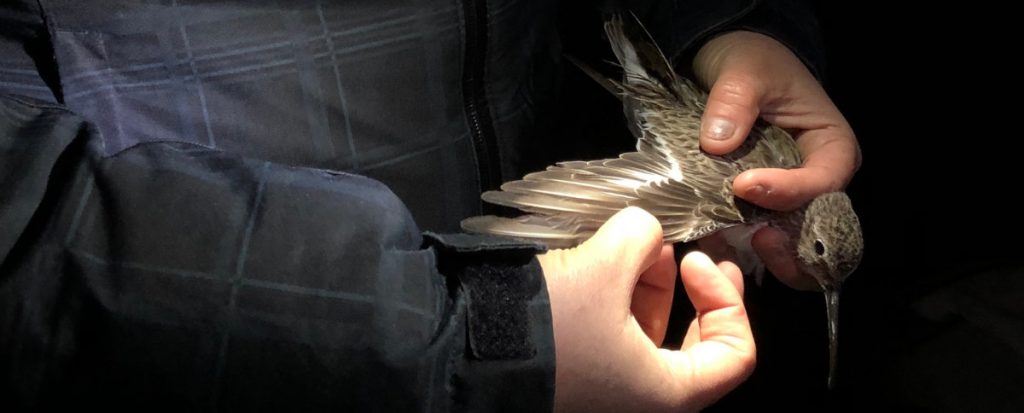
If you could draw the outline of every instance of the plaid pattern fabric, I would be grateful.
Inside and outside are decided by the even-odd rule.
[[[350,171],[383,179],[405,198],[422,206],[439,205],[438,209],[422,209],[418,221],[427,227],[454,230],[451,224],[442,227],[444,205],[458,213],[470,213],[476,203],[467,203],[476,173],[468,159],[472,152],[465,129],[458,86],[460,77],[458,9],[450,2],[413,3],[392,1],[390,5],[295,2],[248,4],[185,4],[175,1],[157,5],[130,5],[124,13],[85,6],[79,1],[53,2],[46,6],[67,106],[95,124],[103,135],[107,155],[141,142],[183,141],[284,164]],[[468,177],[463,180],[445,180],[451,176]],[[419,190],[429,181],[432,191]]]
[[[453,231],[461,218],[479,213],[480,176],[466,114],[463,77],[467,25],[463,1],[421,0],[289,1],[105,0],[11,0],[0,3],[0,311],[0,396],[22,408],[92,405],[152,409],[399,410],[545,410],[551,404],[554,361],[548,303],[538,267],[519,267],[529,323],[508,326],[526,329],[537,356],[530,359],[483,361],[467,355],[466,298],[439,274],[435,255],[420,245],[420,230]],[[592,136],[563,125],[603,125],[587,107],[554,108],[549,98],[558,89],[560,52],[554,31],[557,1],[475,0],[485,20],[484,90],[504,178],[519,176],[522,162],[547,163],[545,156],[577,156],[601,144]],[[664,33],[675,55],[750,10],[751,1],[630,3],[671,24],[651,26]],[[480,354],[507,349],[480,342]]]
[[[108,156],[143,142],[185,142],[282,164],[352,172],[383,181],[409,206],[422,229],[454,232],[460,219],[479,212],[479,181],[463,103],[463,23],[460,3],[440,0],[235,2],[47,0],[7,8],[8,31],[18,33],[21,41],[0,41],[0,84],[4,92],[60,102],[96,126]],[[507,166],[516,163],[518,135],[535,135],[531,128],[536,119],[533,72],[552,65],[556,56],[546,40],[552,28],[550,6],[524,1],[497,1],[488,8],[493,30],[492,45],[511,51],[494,55],[490,73],[496,80],[487,89]],[[26,44],[37,45],[36,56],[27,55]],[[40,73],[40,66],[56,68],[53,73]],[[42,80],[50,76],[51,88]]]
[[[421,249],[421,235],[401,202],[381,184],[353,174],[279,165],[182,143],[148,143],[105,157],[96,132],[64,109],[37,102],[0,98],[0,173],[3,177],[0,218],[13,231],[0,235],[4,256],[0,292],[0,394],[18,410],[79,405],[156,409],[269,409],[446,410],[502,404],[508,408],[531,410],[549,405],[554,370],[549,309],[537,264],[516,273],[528,281],[515,283],[526,298],[524,319],[516,325],[537,348],[528,358],[495,361],[467,358],[467,305],[463,290],[449,288],[432,249]],[[525,393],[510,404],[511,391]]]
[[[2,55],[0,114],[0,193],[17,195],[0,216],[13,230],[0,236],[5,255],[0,286],[1,393],[27,408],[73,404],[166,409],[262,409],[455,410],[499,404],[506,409],[535,410],[549,405],[554,372],[550,317],[539,268],[523,268],[527,316],[512,328],[527,329],[532,358],[496,361],[467,357],[467,307],[461,290],[448,288],[432,250],[421,247],[420,228],[451,229],[458,219],[477,211],[479,189],[462,106],[460,8],[453,2],[274,3],[102,2],[46,1],[3,6]],[[518,111],[498,121],[514,124],[524,111],[513,104],[496,105]],[[496,20],[518,8],[491,9]],[[402,200],[415,204],[415,221]]]

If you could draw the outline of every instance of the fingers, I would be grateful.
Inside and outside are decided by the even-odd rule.
[[[723,261],[716,265],[732,284],[742,298],[744,294],[744,290],[743,275],[741,270],[735,263],[728,261]]]
[[[718,155],[724,155],[738,148],[747,136],[759,113],[760,101],[763,96],[763,89],[760,83],[753,77],[740,70],[733,70],[722,73],[714,83],[709,94],[705,111],[702,117],[700,136],[700,145],[707,152]]]
[[[735,265],[716,266],[705,254],[694,252],[685,256],[681,264],[681,276],[687,292],[698,314],[699,340],[684,352],[664,352],[673,371],[691,373],[680,376],[684,381],[688,378],[700,383],[683,383],[700,389],[695,393],[713,400],[739,385],[752,371],[755,363],[756,353],[752,334],[740,291],[736,286],[742,283],[742,277]]]
[[[754,169],[746,171],[735,178],[733,182],[734,193],[744,199],[766,208],[778,210],[792,210],[804,205],[820,194],[840,190],[847,185],[859,167],[861,161],[860,150],[852,131],[843,127],[837,127],[806,131],[801,135],[798,142],[805,157],[802,167],[795,169]]]
[[[736,253],[734,247],[729,245],[722,232],[716,232],[697,240],[699,250],[709,256],[714,261],[719,262],[727,260],[736,260]]]
[[[791,210],[805,204],[819,194],[839,190],[846,186],[860,165],[860,150],[852,129],[812,74],[789,49],[771,38],[753,33],[738,31],[716,37],[701,48],[694,60],[694,72],[702,83],[711,85],[700,133],[700,147],[711,154],[722,155],[736,150],[748,136],[751,127],[759,116],[768,122],[786,130],[799,131],[798,143],[803,159],[802,168],[787,171],[779,169],[746,171],[734,180],[734,191],[738,196],[763,207],[778,210]]]
[[[742,297],[744,292],[743,275],[741,269],[733,263],[728,261],[722,261],[717,266],[733,285]],[[701,338],[700,331],[699,318],[694,318],[689,325],[682,344],[681,350],[687,350],[696,344],[700,342]]]
[[[751,244],[758,255],[769,271],[782,283],[792,288],[800,290],[815,291],[820,289],[815,281],[810,277],[800,272],[793,258],[792,253],[787,250],[790,241],[783,232],[771,227],[765,227],[755,233],[751,240]]]
[[[690,349],[696,344],[700,342],[700,333],[699,320],[695,317],[689,324],[681,346],[680,350],[685,351]]]
[[[737,285],[742,285],[742,274],[734,264],[723,262],[722,267],[717,266],[705,254],[698,252],[691,252],[683,258],[680,268],[682,280],[688,295],[701,321],[701,340],[704,341],[721,336],[743,338],[750,332],[742,299],[741,290]],[[715,323],[720,319],[723,323]],[[711,324],[705,325],[709,320]]]
[[[640,208],[629,207],[615,214],[588,240],[580,246],[580,251],[587,259],[600,261],[606,263],[612,263],[621,269],[620,274],[631,278],[628,285],[632,286],[641,273],[657,261],[662,251],[663,242],[661,225],[652,215]]]
[[[642,273],[634,291],[631,311],[640,327],[656,346],[660,346],[664,340],[674,292],[676,272],[676,268],[673,249],[671,245],[663,245],[658,260]]]

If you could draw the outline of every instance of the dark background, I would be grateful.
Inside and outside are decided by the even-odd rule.
[[[776,409],[795,411],[1019,412],[1024,410],[1024,278],[1020,258],[1020,204],[1015,199],[1021,162],[1017,65],[1008,61],[1021,50],[1010,11],[960,3],[918,9],[886,3],[816,1],[827,55],[824,86],[857,133],[865,162],[847,190],[862,221],[866,245],[863,263],[845,285],[841,302],[839,374],[835,390],[827,390],[828,351],[824,303],[822,294],[792,291],[769,277],[762,287],[747,286],[746,299],[758,346],[758,367],[747,382],[706,411],[722,412]],[[619,103],[585,77],[568,70],[565,81],[573,96],[595,112],[569,117],[563,126],[573,134],[606,143],[571,142],[563,149],[544,147],[554,158],[599,157],[634,146],[634,141],[616,141],[608,136],[625,136]],[[684,296],[678,294],[671,327],[679,337],[692,315]]]
[[[860,202],[868,246],[859,277],[850,280],[844,299],[842,359],[844,382],[829,402],[847,412],[893,407],[906,411],[1024,411],[1024,275],[1020,258],[1020,208],[1015,200],[1020,148],[1015,125],[1019,120],[1018,82],[1009,60],[1019,48],[1011,13],[985,5],[956,2],[928,9],[884,7],[869,4],[821,2],[820,15],[829,56],[827,89],[856,130],[865,154],[864,166],[848,190]]]
[[[839,380],[835,391],[826,391],[827,356],[823,299],[817,294],[791,292],[775,283],[747,289],[759,352],[759,364],[753,379],[708,411],[777,407],[793,411],[830,411],[1015,412],[1024,411],[1024,277],[1020,262],[1020,203],[1011,199],[1019,186],[1013,178],[1020,175],[1017,78],[1009,58],[1021,49],[1008,11],[955,2],[939,7],[901,9],[891,3],[821,2],[817,6],[827,52],[825,87],[858,134],[865,160],[848,191],[862,220],[866,242],[864,262],[846,284],[841,302]]]

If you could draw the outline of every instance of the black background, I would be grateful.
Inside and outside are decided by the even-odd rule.
[[[789,291],[775,283],[747,289],[760,357],[754,377],[708,411],[731,411],[776,407],[794,411],[1024,411],[1024,331],[998,337],[957,313],[961,298],[948,297],[988,273],[1020,274],[1019,203],[1015,200],[1019,175],[1019,100],[1016,96],[1019,75],[1009,60],[1021,50],[1008,11],[957,2],[917,9],[887,3],[823,2],[817,5],[828,57],[824,86],[857,133],[865,161],[848,190],[862,219],[866,245],[864,261],[845,286],[841,308],[840,372],[837,389],[829,393],[824,386],[827,362],[823,300],[820,296]],[[1018,305],[1000,308],[1005,319],[981,321],[1002,324],[1003,331],[1023,326],[1024,293],[1020,284],[981,283],[982,299],[995,298]],[[941,316],[927,316],[924,307],[937,301],[954,309]]]
[[[952,3],[920,9],[889,3],[819,1],[816,5],[827,54],[824,87],[857,133],[865,162],[847,189],[861,218],[866,243],[863,263],[844,286],[841,309],[838,387],[830,391],[826,387],[828,356],[824,302],[821,294],[792,291],[769,277],[761,288],[748,284],[746,299],[758,346],[758,365],[752,378],[706,411],[725,412],[759,409],[798,411],[1024,412],[1024,284],[992,281],[993,272],[1009,279],[1024,279],[1019,258],[1021,209],[1016,199],[1020,164],[1019,66],[1009,61],[1022,50],[1011,12],[977,4]],[[562,126],[578,137],[623,136],[620,105],[589,80],[568,70],[565,81],[574,98],[587,103],[587,113],[566,117]],[[613,141],[610,148],[588,142],[569,142],[564,149],[544,147],[553,158],[598,157],[633,146],[633,141]],[[669,333],[679,337],[692,316],[684,297],[678,294]],[[962,316],[966,304],[984,307],[989,302],[1003,304],[989,308],[999,319]]]

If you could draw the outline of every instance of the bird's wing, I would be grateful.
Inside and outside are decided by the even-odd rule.
[[[753,127],[748,137],[738,149],[724,156],[715,156],[701,152],[699,146],[699,126],[708,96],[704,90],[689,80],[675,73],[670,63],[638,20],[613,16],[604,26],[614,53],[619,61],[623,72],[622,82],[611,81],[621,92],[625,114],[638,141],[638,150],[643,151],[645,146],[662,153],[665,158],[688,161],[680,165],[696,176],[707,175],[717,177],[724,174],[734,176],[745,170],[755,168],[797,168],[802,162],[797,145],[791,135],[782,129],[760,121]],[[593,69],[585,71],[596,79],[599,75]]]
[[[746,222],[746,217],[735,202],[731,182],[743,170],[755,167],[785,167],[799,165],[799,154],[791,138],[781,130],[757,129],[739,150],[726,156],[712,156],[701,151],[698,140],[700,120],[707,94],[689,81],[675,74],[668,61],[640,25],[626,25],[620,17],[613,17],[605,26],[612,47],[623,69],[622,81],[601,78],[600,82],[605,88],[618,90],[632,131],[638,138],[637,150],[606,160],[564,162],[503,185],[500,191],[488,191],[481,196],[486,202],[520,209],[528,214],[517,218],[487,216],[470,218],[462,222],[463,229],[471,232],[490,233],[536,240],[557,248],[575,245],[590,237],[613,214],[628,206],[639,206],[655,216],[662,225],[667,242],[688,242],[727,227]],[[586,72],[600,79],[593,69]]]
[[[528,214],[515,218],[484,216],[469,218],[462,222],[463,229],[472,232],[496,234],[540,241],[554,248],[574,246],[588,238],[615,213],[628,206],[638,206],[652,214],[661,222],[665,240],[671,242],[684,242],[696,239],[722,228],[744,222],[735,208],[704,197],[705,190],[673,177],[673,168],[664,157],[641,152],[628,152],[618,158],[592,161],[563,162],[544,171],[528,174],[521,180],[506,183],[497,191],[486,191],[482,197],[486,202],[520,209]],[[729,185],[727,180],[719,179],[718,190]]]

